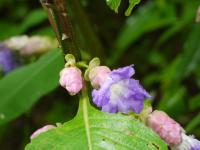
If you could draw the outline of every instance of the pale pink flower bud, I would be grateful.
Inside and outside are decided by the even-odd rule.
[[[176,145],[180,143],[182,138],[181,137],[182,129],[180,125],[175,121],[168,116],[165,112],[155,110],[154,112],[149,115],[147,121],[147,125],[151,128],[164,140],[170,145]]]
[[[54,125],[47,125],[37,130],[32,134],[30,138],[32,139],[36,137],[40,134],[45,132],[51,129],[56,128]]]
[[[95,67],[90,70],[89,77],[91,83],[93,87],[97,89],[103,84],[106,79],[107,79],[108,75],[111,71],[107,66],[97,66]]]
[[[75,67],[67,67],[63,69],[60,73],[60,79],[59,81],[61,86],[65,88],[71,95],[74,95],[78,93],[83,87],[83,79],[81,74],[82,74],[81,70],[79,68]]]
[[[194,138],[194,136],[189,136],[184,133],[182,133],[182,142],[180,144],[169,147],[172,149],[170,150],[200,150],[200,141]]]

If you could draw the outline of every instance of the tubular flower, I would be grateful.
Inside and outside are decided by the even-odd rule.
[[[102,108],[102,111],[111,113],[122,112],[126,114],[131,110],[132,110],[136,113],[140,113],[143,107],[145,97],[146,98],[150,98],[150,96],[143,88],[139,83],[139,81],[132,79],[131,78],[131,77],[135,72],[132,66],[128,66],[126,67],[125,67],[114,70],[108,74],[108,76],[101,86],[98,90],[94,89],[92,92],[93,101],[97,106]]]
[[[89,77],[91,83],[94,88],[97,89],[102,85],[108,76],[108,74],[112,71],[106,66],[99,66],[95,67],[90,70]]]
[[[40,134],[45,132],[51,129],[57,128],[53,125],[47,125],[37,130],[32,134],[30,138],[32,139],[36,137]]]
[[[74,95],[78,93],[83,87],[83,82],[81,70],[76,67],[67,67],[63,69],[60,73],[60,79],[59,81],[62,87],[66,88],[67,91],[72,95]]]
[[[164,140],[170,145],[176,145],[180,143],[181,141],[181,135],[182,129],[180,125],[175,121],[168,116],[165,112],[155,110],[155,111],[148,116],[147,121],[147,125],[151,128]]]
[[[2,70],[5,74],[11,71],[17,67],[17,64],[13,57],[12,53],[9,48],[7,48],[4,44],[0,44],[0,66]]]
[[[182,142],[180,144],[170,148],[173,150],[200,150],[200,141],[196,139],[192,136],[187,136],[186,134],[182,133]]]

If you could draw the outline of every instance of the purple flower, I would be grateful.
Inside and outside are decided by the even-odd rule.
[[[0,43],[0,67],[5,74],[9,72],[17,67],[17,64],[13,57],[12,53],[9,48],[8,48],[3,44]]]
[[[180,144],[170,148],[173,150],[200,150],[200,141],[196,139],[192,136],[187,136],[186,134],[182,133],[182,142]]]
[[[92,92],[93,101],[97,106],[102,108],[102,111],[111,113],[122,112],[126,114],[131,110],[132,110],[136,113],[140,113],[142,111],[143,107],[144,100],[145,98],[149,98],[151,97],[143,88],[139,83],[140,82],[134,79],[131,79],[131,77],[135,72],[133,68],[133,65],[129,66],[128,66],[114,70],[110,72],[107,78],[101,86],[99,90],[94,89]]]

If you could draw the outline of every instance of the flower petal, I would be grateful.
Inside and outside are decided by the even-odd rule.
[[[130,107],[134,112],[138,114],[142,111],[144,103],[143,99],[142,101],[140,100],[129,100],[131,101],[127,102]]]
[[[134,67],[133,69],[133,65],[128,66],[117,69],[113,70],[110,74],[110,77],[116,82],[123,79],[127,79],[133,76],[135,72]]]

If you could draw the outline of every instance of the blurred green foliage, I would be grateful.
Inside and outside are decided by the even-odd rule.
[[[116,14],[106,6],[106,1],[98,0],[80,0],[83,7],[86,12],[83,16],[81,12],[75,12],[78,16],[82,15],[81,20],[74,18],[74,22],[78,24],[83,21],[86,16],[93,28],[89,35],[82,31],[87,31],[88,24],[81,29],[77,28],[76,34],[80,35],[79,39],[83,46],[86,42],[93,46],[89,47],[90,51],[84,50],[82,55],[89,59],[92,56],[99,55],[98,51],[104,49],[101,53],[101,59],[112,67],[117,67],[131,64],[135,64],[136,76],[151,93],[154,97],[153,104],[155,108],[164,110],[177,120],[190,133],[200,138],[200,121],[199,117],[200,101],[200,24],[195,22],[197,9],[200,4],[200,0],[167,0],[146,0],[135,6],[130,17],[125,17],[124,13],[127,9],[130,1],[107,1],[108,5],[119,14]],[[30,70],[34,73],[40,65],[41,60],[47,59],[46,64],[51,57],[52,52],[31,65],[20,68],[0,80],[0,111],[7,112],[12,111],[13,115],[9,118],[15,120],[0,126],[0,145],[1,149],[23,149],[24,145],[29,142],[29,135],[36,129],[45,124],[59,122],[64,122],[70,119],[76,114],[77,106],[77,102],[76,97],[69,97],[66,93],[64,89],[58,88],[56,81],[59,77],[52,79],[51,75],[49,81],[53,84],[46,84],[46,88],[39,89],[36,93],[30,93],[27,88],[32,79],[26,80],[26,77]],[[50,26],[46,15],[38,1],[19,0],[13,1],[1,0],[0,5],[0,40],[4,40],[12,36],[24,34],[33,35],[45,35],[54,37],[54,34]],[[17,90],[34,98],[30,101],[26,101],[25,97],[20,97],[16,90],[24,82],[20,80],[24,80],[27,84],[23,89]],[[16,79],[10,79],[16,74],[22,74]],[[10,104],[6,104],[4,97],[8,97]],[[52,74],[47,71],[42,70],[44,74]],[[102,45],[97,42],[97,36],[100,40]],[[55,59],[51,64],[57,64]],[[35,66],[37,68],[32,70],[31,66]],[[96,38],[90,39],[91,35]],[[98,44],[97,48],[91,49]],[[59,69],[54,74],[58,74]],[[32,82],[30,85],[37,84]],[[54,89],[53,91],[46,89]],[[39,73],[36,80],[40,75]]]
[[[1,99],[0,103],[1,117],[0,121],[0,125],[5,123],[17,117],[21,114],[29,109],[34,103],[36,101],[43,95],[55,89],[56,86],[58,86],[59,74],[60,71],[64,65],[64,60],[63,62],[62,54],[60,50],[56,49],[51,51],[36,62],[25,66],[20,68],[4,77],[0,82]],[[6,92],[9,91],[9,94]]]

